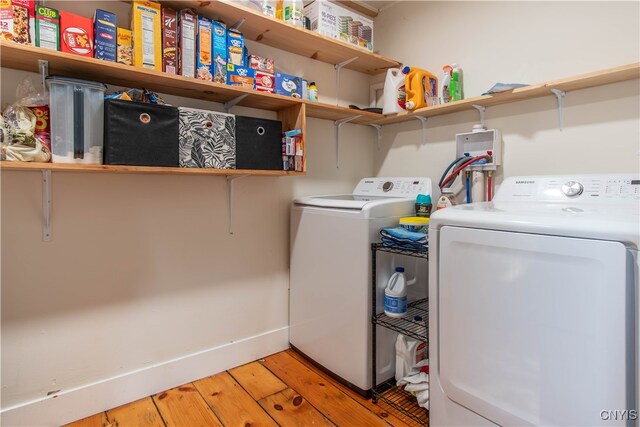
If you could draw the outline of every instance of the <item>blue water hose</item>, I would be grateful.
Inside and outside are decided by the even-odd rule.
[[[471,188],[470,179],[468,175],[465,180],[466,196],[466,203],[471,203]]]

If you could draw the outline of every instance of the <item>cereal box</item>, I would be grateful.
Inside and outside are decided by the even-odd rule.
[[[160,71],[162,70],[162,39],[161,8],[158,3],[149,1],[135,0],[133,3],[133,12],[132,27],[134,52],[133,59],[133,64],[138,67],[154,69]]]
[[[92,19],[77,15],[64,11],[60,11],[60,25],[61,51],[88,57],[93,57],[93,42],[94,38],[93,31],[93,23]]]
[[[94,50],[94,57],[98,59],[114,62],[116,61],[117,51],[117,36],[116,15],[112,13],[97,9],[94,15],[94,31],[95,35]]]
[[[60,16],[58,10],[39,5],[36,9],[36,37],[35,35],[36,46],[47,49],[58,51],[60,50]]]
[[[35,44],[35,0],[11,0],[13,19],[13,41],[22,44]]]
[[[240,86],[245,88],[254,89],[255,87],[255,70],[245,67],[239,66],[229,63],[227,65],[227,84],[233,86]]]
[[[275,71],[274,61],[270,59],[263,58],[259,56],[253,55],[249,55],[249,67],[255,70],[273,74]]]
[[[244,37],[242,33],[234,29],[229,29],[227,33],[227,61],[228,63],[240,66],[245,66],[244,59]]]
[[[126,29],[122,28],[117,28],[117,62],[122,64],[129,65],[133,65],[133,53],[132,38],[132,34],[131,30]]]
[[[274,74],[268,73],[261,71],[255,70],[255,78],[256,84],[255,88],[257,91],[273,93],[275,89],[275,78]]]
[[[218,21],[213,21],[213,56],[214,60],[213,69],[213,81],[220,83],[225,83],[227,75],[226,67],[227,65],[227,30],[225,24]]]
[[[178,12],[178,24],[179,54],[178,68],[181,75],[188,77],[195,77],[195,46],[197,19],[196,15],[192,13],[189,9],[185,9]]]
[[[213,81],[211,72],[212,66],[211,54],[212,42],[212,29],[213,25],[211,20],[205,17],[198,16],[198,22],[196,42],[196,78],[209,81]]]
[[[287,96],[298,98],[302,98],[302,78],[282,73],[277,72],[275,75],[275,93]]]
[[[177,13],[174,9],[164,8],[162,10],[162,18],[163,32],[162,36],[163,50],[163,71],[170,74],[176,74],[178,69],[177,63],[178,59],[177,44]]]

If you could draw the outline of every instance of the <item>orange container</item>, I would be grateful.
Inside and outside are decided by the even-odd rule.
[[[433,105],[433,101],[437,96],[438,78],[433,74],[425,70],[419,68],[406,66],[403,70],[405,77],[406,103],[406,110],[411,111],[431,105]]]

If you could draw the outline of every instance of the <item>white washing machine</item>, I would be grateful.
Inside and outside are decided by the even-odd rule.
[[[638,247],[640,243],[640,179],[635,175],[542,176],[508,178],[501,186],[493,202],[458,206],[433,213],[430,224],[430,284],[430,425],[570,425],[574,426],[615,425],[637,425],[638,412]]]
[[[351,194],[305,197],[294,201],[291,214],[290,317],[289,341],[292,347],[360,393],[367,394],[371,387],[371,243],[379,241],[379,229],[398,225],[399,217],[415,215],[415,200],[418,194],[432,195],[431,179],[422,177],[404,178],[363,178]],[[378,332],[377,348],[378,380],[386,380],[395,374],[395,332]],[[379,255],[378,266],[386,266],[386,271],[377,270],[378,284],[386,285],[392,261],[384,262]],[[426,287],[414,286],[408,299],[426,296]],[[411,275],[418,274],[418,265]],[[423,275],[427,276],[425,264]]]

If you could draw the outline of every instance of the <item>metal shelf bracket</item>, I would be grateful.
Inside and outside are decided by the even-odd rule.
[[[234,208],[233,210],[234,203],[233,205],[234,199],[234,181],[248,176],[250,175],[237,175],[233,176],[226,176],[228,188],[228,220],[229,234],[232,235],[234,234],[233,214]]]
[[[52,241],[52,226],[51,222],[52,212],[52,177],[51,170],[42,170],[42,221],[42,241]]]
[[[232,29],[239,30],[241,26],[245,23],[246,19],[247,18],[242,18],[242,19],[233,24],[229,29]]]
[[[45,79],[49,74],[49,64],[47,60],[38,59],[38,67],[39,71],[42,81],[43,89],[46,88],[46,83]]]
[[[556,96],[558,105],[558,112],[559,130],[562,131],[564,126],[564,100],[566,96],[566,92],[558,89],[550,89],[552,93]]]
[[[426,144],[426,138],[427,122],[428,118],[423,116],[415,116],[413,117],[421,122],[421,138],[422,144]]]
[[[225,113],[229,113],[231,109],[248,96],[248,94],[243,94],[223,104],[223,108]]]
[[[335,136],[336,146],[336,169],[340,168],[339,167],[339,130],[342,125],[360,117],[362,116],[360,115],[356,115],[354,116],[353,116],[334,121]]]
[[[339,105],[338,100],[339,102],[340,90],[340,72],[343,67],[356,60],[360,58],[358,57],[354,57],[352,58],[344,61],[340,63],[334,65],[334,69],[336,70],[336,105]]]
[[[480,117],[480,123],[484,129],[485,126],[485,117],[486,107],[481,105],[478,105],[474,104],[473,107],[478,110]]]
[[[369,124],[369,126],[373,127],[376,129],[377,133],[377,149],[380,150],[381,146],[382,130],[382,126],[377,124]]]

